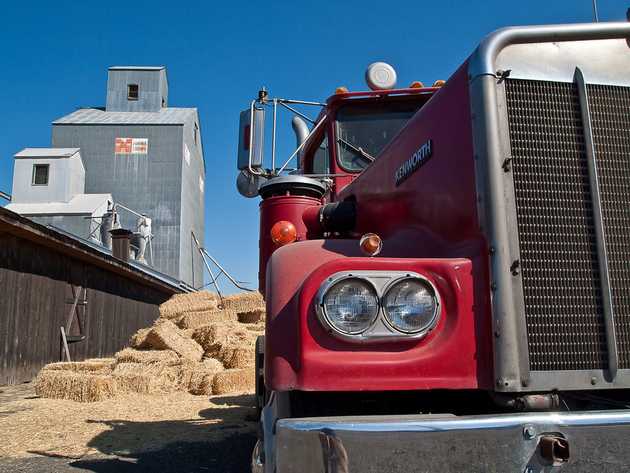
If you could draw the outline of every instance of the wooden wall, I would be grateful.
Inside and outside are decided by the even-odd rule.
[[[3,233],[0,228],[0,385],[20,383],[31,380],[43,365],[61,359],[61,342],[60,327],[65,326],[72,307],[72,296],[71,285],[87,288],[87,304],[78,308],[86,340],[70,345],[70,353],[73,361],[88,358],[109,356],[128,344],[129,337],[139,328],[148,326],[158,317],[158,305],[168,299],[174,291],[156,289],[154,285],[129,278],[78,259],[74,259],[48,248],[7,233]],[[79,325],[75,316],[70,334],[78,334]]]

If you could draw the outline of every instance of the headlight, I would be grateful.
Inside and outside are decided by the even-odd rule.
[[[408,278],[397,282],[390,287],[383,298],[383,307],[386,320],[393,328],[401,332],[410,334],[422,332],[428,330],[434,326],[437,320],[439,305],[435,290],[428,282],[418,278]]]
[[[330,287],[323,296],[322,307],[325,318],[331,327],[344,334],[354,335],[362,333],[372,325],[378,314],[379,304],[377,295],[373,286],[365,280],[351,277],[341,280]]]

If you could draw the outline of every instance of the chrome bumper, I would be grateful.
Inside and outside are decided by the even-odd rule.
[[[265,438],[264,450],[272,454],[264,466],[260,462],[254,470],[281,473],[325,473],[452,472],[524,472],[528,473],[551,472],[630,472],[630,410],[572,413],[546,413],[459,417],[434,415],[282,419],[277,421],[274,435]],[[258,452],[262,452],[262,445],[258,445]]]

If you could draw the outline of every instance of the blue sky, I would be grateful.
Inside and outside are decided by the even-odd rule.
[[[113,65],[167,65],[170,106],[199,108],[207,171],[206,186],[206,248],[240,279],[256,285],[258,245],[258,199],[243,199],[235,190],[238,115],[263,84],[277,97],[323,100],[342,84],[353,90],[364,90],[363,74],[367,64],[381,59],[395,66],[402,86],[419,79],[428,85],[437,79],[447,79],[486,34],[502,26],[592,21],[592,0],[464,1],[387,2],[377,1],[304,1],[228,2],[118,1],[49,1],[9,2],[3,3],[0,37],[0,190],[11,192],[12,154],[27,146],[50,146],[51,121],[82,106],[104,106],[107,67]],[[624,20],[629,2],[621,0],[597,0],[601,21]],[[279,156],[289,156],[293,140],[288,119],[280,124],[279,132],[286,136],[279,149]]]

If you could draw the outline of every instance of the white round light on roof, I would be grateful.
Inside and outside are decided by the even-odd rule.
[[[365,78],[368,85],[371,90],[383,90],[392,89],[395,87],[397,80],[397,76],[396,72],[392,66],[383,62],[376,62],[369,65],[365,74]]]

